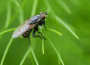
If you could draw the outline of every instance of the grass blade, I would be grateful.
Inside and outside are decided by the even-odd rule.
[[[51,39],[47,38],[53,48],[58,56],[58,57],[60,60],[62,64],[63,65],[64,65],[63,61],[59,53],[53,44],[50,40]]]
[[[20,65],[23,65],[24,62],[31,49],[31,46],[30,46],[23,58],[20,63]]]
[[[31,52],[33,56],[36,63],[36,65],[40,65],[39,64],[34,53],[33,49],[31,47]]]
[[[13,40],[12,36],[6,48],[2,58],[1,61],[1,65],[3,65],[4,61],[8,51]]]
[[[12,0],[10,1],[14,2],[17,7],[20,7],[20,5],[17,0]]]
[[[42,52],[44,55],[44,39],[42,39]],[[43,31],[42,27],[38,27],[40,28],[40,32],[43,33]]]
[[[42,39],[42,52],[44,55],[44,39]]]
[[[55,16],[55,17],[57,21],[65,26],[78,40],[79,38],[72,30],[66,23],[65,24],[63,20],[62,20],[57,16]]]
[[[8,32],[14,31],[16,28],[12,28],[12,29],[7,30],[0,33],[0,35],[2,35]]]
[[[38,0],[34,0],[33,5],[32,9],[33,7],[31,15],[32,17],[35,13],[38,2]]]
[[[10,24],[8,26],[12,23],[12,22],[17,16],[19,14],[20,8],[24,8],[24,7],[26,4],[28,0],[23,0],[22,4],[21,5],[19,9],[18,7],[18,9],[13,15],[10,20]]]
[[[8,1],[7,4],[7,17],[5,27],[8,28],[10,22],[11,14],[11,8],[10,1]]]
[[[48,28],[45,30],[48,30],[54,32],[59,35],[61,36],[63,35],[59,32],[53,29]]]
[[[58,4],[62,6],[65,11],[69,14],[71,14],[72,13],[70,9],[66,4],[64,4],[66,3],[61,0],[58,2],[58,0],[55,0]]]
[[[20,24],[24,23],[23,22],[23,9],[21,7],[19,12],[20,14]]]
[[[80,38],[71,30],[71,28],[65,23],[64,22],[64,21],[59,18],[53,11],[47,0],[44,0],[47,7],[49,7],[51,12],[52,12],[52,15],[55,16],[55,17],[58,22],[63,24],[74,36],[78,39]],[[67,8],[69,9],[67,10],[71,10],[67,7],[66,6],[64,3],[64,8]]]
[[[50,10],[52,14],[55,15],[55,14],[48,1],[49,0],[44,0],[45,3],[48,9],[49,12]]]

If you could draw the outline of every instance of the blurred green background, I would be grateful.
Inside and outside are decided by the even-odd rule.
[[[61,36],[49,30],[39,29],[39,31],[41,31],[46,38],[47,39],[44,44],[44,55],[42,52],[42,40],[38,38],[33,38],[31,32],[31,45],[34,53],[33,55],[32,51],[28,53],[24,62],[23,61],[23,65],[37,65],[35,64],[44,65],[90,65],[90,27],[90,0],[0,0],[0,32],[7,31],[5,30],[16,28],[27,19],[30,17],[40,13],[41,12],[46,12],[46,10],[49,14],[46,20],[46,27],[50,29],[53,29],[63,34]],[[20,38],[12,39],[11,37],[14,30],[12,31],[4,33],[6,34],[1,34],[0,37],[0,64],[7,65],[19,65],[21,62],[24,56],[29,48],[29,40],[26,38],[18,37]],[[11,44],[7,49],[7,46],[10,41],[11,38]],[[78,39],[76,38],[74,34],[74,33],[80,38]],[[54,45],[54,49],[52,46],[50,43],[51,43]],[[7,50],[7,52],[5,56],[5,54],[5,50]],[[59,56],[58,56],[56,52],[57,52],[58,50]],[[34,58],[34,54],[35,54],[36,59]],[[49,38],[51,42],[49,42],[48,40]],[[37,32],[36,36],[38,34]],[[57,50],[57,51],[55,50],[56,48]],[[61,57],[62,61],[60,59]],[[61,56],[60,58],[58,57]],[[3,59],[4,56],[4,61]],[[35,62],[37,61],[38,63]]]

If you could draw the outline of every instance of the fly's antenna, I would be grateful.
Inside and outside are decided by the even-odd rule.
[[[48,15],[48,12],[46,12],[45,15]]]

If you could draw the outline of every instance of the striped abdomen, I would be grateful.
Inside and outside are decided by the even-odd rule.
[[[21,35],[25,38],[29,37],[30,33],[32,30],[33,29],[30,29]]]

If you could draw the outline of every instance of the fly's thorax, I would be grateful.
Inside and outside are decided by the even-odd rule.
[[[31,17],[29,20],[29,24],[33,24],[39,21],[40,19],[40,15],[38,15]]]

